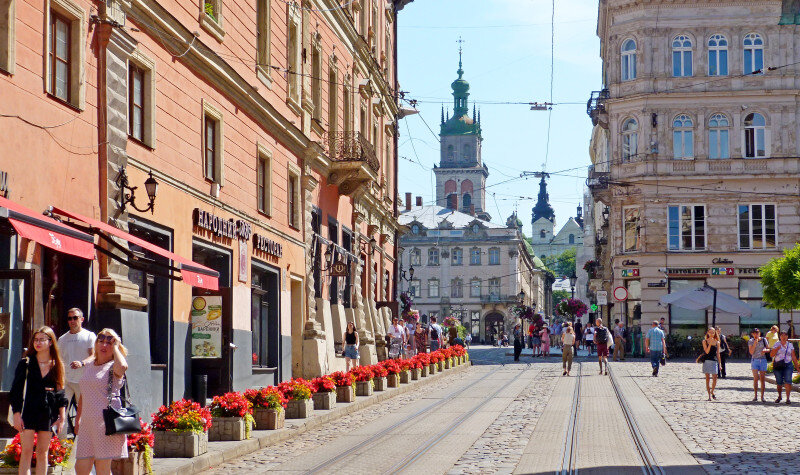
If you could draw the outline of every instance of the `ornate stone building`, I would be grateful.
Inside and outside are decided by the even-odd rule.
[[[532,211],[532,233],[530,241],[534,254],[547,263],[556,258],[562,253],[569,249],[577,250],[583,243],[583,224],[582,207],[578,204],[576,218],[570,217],[557,233],[555,230],[555,213],[549,202],[549,196],[544,174],[541,178],[537,202]]]
[[[765,0],[748,2],[716,0],[700,2],[600,0],[598,26],[603,64],[603,89],[592,96],[587,109],[595,127],[591,143],[592,163],[588,182],[594,198],[595,256],[601,265],[597,278],[589,282],[592,291],[626,287],[629,300],[612,308],[610,318],[623,317],[630,324],[646,325],[652,319],[666,316],[671,333],[698,334],[711,322],[711,312],[658,307],[658,299],[669,292],[707,284],[746,301],[754,311],[751,318],[719,314],[716,319],[726,332],[737,334],[752,326],[764,327],[788,320],[789,314],[762,307],[758,267],[800,240],[800,201],[800,158],[797,61],[799,57],[796,2]]]

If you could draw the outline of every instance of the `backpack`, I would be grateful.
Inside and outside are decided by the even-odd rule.
[[[599,327],[595,329],[595,340],[597,343],[606,344],[608,343],[608,329],[604,327]]]
[[[432,326],[431,327],[430,338],[433,340],[438,340],[439,338],[439,333],[436,327]]]

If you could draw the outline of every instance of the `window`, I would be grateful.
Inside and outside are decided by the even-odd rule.
[[[257,0],[257,51],[256,55],[257,63],[257,71],[260,78],[269,84],[272,70],[271,66],[271,54],[270,50],[271,46],[271,30],[270,25],[271,17],[270,13],[271,5],[271,0]]]
[[[204,149],[205,171],[205,178],[217,183],[217,172],[218,166],[217,162],[219,139],[218,135],[219,123],[212,117],[206,115],[204,119]]]
[[[626,81],[636,79],[636,44],[633,39],[629,39],[623,42],[621,50],[621,80]]]
[[[481,263],[481,250],[478,248],[472,248],[470,251],[470,265],[480,265]]]
[[[456,278],[451,281],[451,297],[456,298],[463,298],[463,283],[460,278]]]
[[[452,261],[451,261],[453,266],[461,266],[463,263],[463,250],[460,248],[454,248],[452,251]]]
[[[623,244],[624,252],[633,252],[641,250],[640,229],[640,211],[638,207],[627,207],[623,209]]]
[[[679,205],[679,206],[668,206],[668,246],[669,250],[691,251],[700,250],[704,250],[706,246],[705,225],[705,205]]]
[[[455,157],[454,149],[453,145],[448,145],[447,148],[447,152],[446,157],[449,159],[454,159]]]
[[[763,291],[760,279],[740,279],[738,284],[739,298],[745,302],[750,308],[752,312],[752,316],[745,318],[740,318],[740,332],[744,332],[749,333],[752,328],[761,328],[762,330],[778,324],[778,310],[774,309],[766,308],[763,303]]]
[[[352,304],[352,283],[349,271],[344,278],[344,286],[342,298],[344,307],[347,308],[351,308]],[[342,248],[348,252],[352,252],[353,233],[344,226],[342,228]],[[343,258],[348,266],[352,263],[351,257],[348,255],[344,255]],[[387,281],[386,285],[387,293],[389,288],[389,282]],[[389,274],[387,270],[386,274],[386,278],[389,279]]]
[[[290,104],[295,106],[295,112],[300,113],[299,107],[300,99],[300,88],[301,70],[300,66],[301,48],[299,18],[290,17],[288,28],[289,32],[287,45],[288,65],[289,73],[287,78],[288,82],[288,97]]]
[[[638,124],[636,120],[632,118],[630,118],[623,123],[622,134],[622,160],[629,160],[637,155],[638,145]]]
[[[146,56],[139,50],[136,50],[131,53],[128,63],[128,131],[129,137],[149,147],[155,147],[155,106],[154,102],[155,94],[155,61]]]
[[[223,23],[222,0],[201,0],[200,4],[201,8],[200,19],[200,26],[218,41],[222,42],[224,38],[225,32],[222,27]]]
[[[428,296],[432,298],[438,298],[439,296],[439,281],[435,279],[432,279],[428,281],[428,290],[429,288]]]
[[[715,34],[708,39],[708,76],[724,76],[728,75],[728,41],[724,35]]]
[[[500,294],[501,278],[491,278],[488,282],[489,292],[490,299],[497,300],[500,298]]]
[[[489,264],[492,265],[499,265],[500,263],[500,249],[498,248],[490,248],[489,251]]]
[[[467,193],[463,195],[462,200],[462,205],[464,210],[468,212],[469,212],[472,204],[471,199],[471,194]]]
[[[45,5],[48,5],[46,22],[48,29],[46,40],[46,54],[44,81],[47,93],[79,109],[84,109],[84,70],[85,40],[84,11],[68,0],[48,0]],[[1,16],[5,16],[6,8],[0,8]]]
[[[714,159],[725,159],[730,158],[729,143],[729,122],[726,116],[719,114],[714,114],[709,121],[709,158]]]
[[[438,266],[439,264],[439,250],[436,248],[432,248],[428,250],[428,265],[431,266]]]
[[[277,293],[279,277],[277,273],[264,270],[254,264],[251,268],[251,307],[252,365],[258,367],[273,367],[278,364],[280,325],[280,319]]]
[[[693,123],[690,117],[686,115],[678,115],[673,121],[673,157],[677,159],[693,158]]]
[[[575,235],[573,234],[569,234],[568,239],[568,244],[575,244]]]
[[[421,265],[421,250],[416,248],[411,251],[410,256],[410,265],[412,266],[416,265],[417,266]]]
[[[129,80],[128,84],[129,92],[129,109],[128,114],[129,136],[139,141],[143,141],[144,137],[144,112],[145,108],[144,87],[144,71],[135,64],[129,64]]]
[[[673,73],[673,77],[690,77],[693,75],[692,62],[692,40],[687,36],[681,35],[674,38],[672,44],[672,51]]]
[[[767,157],[767,140],[766,121],[763,115],[756,113],[752,113],[746,116],[744,123],[744,146],[746,158],[762,158]]]
[[[416,279],[412,279],[409,283],[409,293],[414,297],[421,296],[421,287],[420,280]]]
[[[331,134],[334,132],[338,132],[338,89],[336,86],[338,82],[338,73],[336,69],[336,65],[335,58],[332,58],[330,62],[328,80],[328,129]]]
[[[744,74],[751,74],[759,72],[762,72],[764,64],[764,43],[762,37],[755,33],[751,33],[746,35],[743,41],[743,46]]]
[[[300,225],[300,213],[299,209],[300,199],[300,194],[299,171],[294,171],[290,170],[288,176],[287,190],[288,216],[288,222],[289,226],[295,229],[299,229]]]
[[[259,211],[265,214],[271,214],[271,186],[272,182],[271,167],[271,152],[260,144],[258,145],[257,166],[257,206]]]
[[[669,325],[670,333],[675,333],[687,335],[702,335],[706,328],[707,323],[706,310],[690,310],[681,308],[675,305],[669,305]],[[705,284],[703,280],[693,280],[671,279],[668,282],[668,292],[671,293],[678,291],[701,287]]]
[[[542,238],[542,239],[546,238],[547,233],[546,230],[542,229],[544,230],[540,230],[540,238]]]
[[[322,93],[321,89],[322,77],[322,64],[321,53],[318,37],[311,49],[311,95],[313,111],[313,118],[316,119],[316,123],[319,124],[322,116]]]
[[[366,38],[368,29],[368,18],[369,4],[368,0],[362,0],[360,3],[360,9],[359,18],[360,22],[359,27],[359,33]]]
[[[15,47],[16,43],[15,38],[15,0],[2,0],[0,3],[0,69],[12,74],[15,72]]]
[[[51,41],[50,50],[50,91],[56,97],[66,102],[70,102],[71,94],[71,59],[72,40],[70,34],[71,24],[68,20],[53,11],[51,14],[51,24],[50,37]]]
[[[344,132],[350,132],[352,129],[352,116],[351,97],[350,90],[346,84],[343,88],[343,128]]]
[[[328,238],[331,244],[328,245],[328,248],[331,252],[331,262],[336,262],[340,257],[340,249],[337,245],[339,241],[339,225],[336,219],[329,215],[328,218]],[[338,304],[341,299],[339,281],[340,277],[330,277],[328,291],[329,289],[329,300],[331,304]]]
[[[776,206],[771,204],[738,205],[739,239],[739,248],[742,250],[748,250],[771,249],[776,247]]]
[[[480,297],[481,295],[481,281],[478,279],[473,279],[470,283],[470,296],[473,297]]]

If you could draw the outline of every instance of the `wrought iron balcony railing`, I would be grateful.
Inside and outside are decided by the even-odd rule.
[[[600,91],[593,91],[587,103],[587,113],[590,117],[593,125],[604,124],[608,122],[604,119],[606,112],[605,104],[610,97],[609,89],[604,89]]]
[[[334,162],[366,162],[373,172],[378,173],[380,169],[380,164],[373,146],[360,132],[351,132],[333,132],[328,135],[329,158]]]

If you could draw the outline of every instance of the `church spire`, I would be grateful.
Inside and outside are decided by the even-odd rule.
[[[441,115],[441,125],[444,125],[445,119],[444,107],[442,104]]]
[[[545,218],[553,222],[555,221],[555,214],[553,209],[549,202],[549,195],[547,191],[547,185],[545,179],[546,174],[544,172],[541,177],[540,186],[537,202],[533,210],[532,223],[534,223],[541,218]]]

